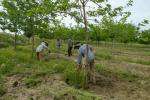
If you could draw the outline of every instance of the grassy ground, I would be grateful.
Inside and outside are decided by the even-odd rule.
[[[31,45],[22,46],[18,46],[16,52],[12,47],[4,48],[0,49],[0,99],[5,100],[18,100],[22,99],[27,100],[31,99],[32,100],[98,100],[102,99],[107,100],[150,100],[150,86],[150,50],[149,46],[143,46],[139,45],[133,46],[123,47],[123,45],[118,47],[117,46],[113,47],[114,48],[105,45],[95,46],[96,56],[95,66],[96,72],[96,80],[97,80],[96,84],[90,84],[90,88],[85,90],[79,89],[82,84],[85,75],[81,72],[76,72],[75,68],[76,66],[75,62],[76,56],[76,51],[74,52],[74,56],[70,58],[65,56],[66,52],[66,45],[63,43],[62,48],[58,58],[56,53],[57,51],[55,47],[55,41],[49,41],[50,45],[50,49],[53,53],[48,61],[42,61],[40,62],[35,59],[35,55],[32,59],[31,56]],[[37,40],[36,45],[40,42]],[[70,80],[67,83],[66,80]]]
[[[86,100],[92,100],[94,97],[94,100],[100,100],[100,97],[95,94],[81,90],[77,89],[72,86],[66,84],[65,81],[65,74],[63,73],[66,73],[66,77],[68,75],[66,72],[68,72],[68,69],[73,70],[75,70],[75,63],[61,58],[57,59],[55,54],[50,60],[51,61],[42,61],[40,62],[35,59],[35,56],[32,60],[30,50],[27,46],[18,46],[17,50],[15,52],[12,47],[7,48],[3,49],[0,50],[0,65],[1,63],[0,70],[0,74],[1,78],[0,83],[0,98],[4,100],[10,100],[14,99],[14,100],[18,99],[19,100],[22,98],[26,100],[32,99],[45,100],[72,100],[76,99],[79,100],[83,100],[83,98]]]

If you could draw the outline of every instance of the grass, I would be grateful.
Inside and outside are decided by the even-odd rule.
[[[64,75],[65,75],[65,79],[66,83],[67,83],[76,87],[77,88],[81,88],[84,84],[86,76],[86,73],[82,70],[77,71],[76,69],[72,67],[73,68],[69,67],[71,68],[66,69]]]
[[[108,51],[100,51],[102,50],[98,51],[97,49],[97,53],[94,55],[96,55],[96,59],[99,60],[103,59],[104,60],[111,60],[112,58],[112,54]]]
[[[0,77],[0,98],[2,96],[7,92],[5,87],[4,84],[4,80],[1,74]]]
[[[135,63],[143,65],[150,65],[150,60],[149,60],[145,58],[141,58],[137,57],[139,58],[134,57],[134,58],[127,56],[118,56],[113,60],[121,61],[130,62],[131,63]]]
[[[64,80],[58,81],[52,86],[47,86],[43,91],[45,95],[54,95],[56,100],[64,99],[64,100],[68,97],[74,98],[77,100],[100,100],[101,98],[93,93],[92,93],[78,89],[79,88],[84,84],[85,74],[83,71],[76,71],[76,70],[75,66],[77,65],[69,60],[53,58],[48,61],[37,61],[35,57],[35,53],[33,59],[31,56],[31,48],[30,44],[25,46],[17,46],[17,50],[16,51],[11,47],[0,49],[0,96],[4,95],[7,91],[7,87],[5,87],[5,81],[1,81],[4,80],[9,74],[9,76],[13,75],[24,74],[22,83],[23,82],[24,83],[27,89],[35,89],[39,87],[44,84],[45,84],[42,80],[43,77],[47,76],[49,77],[59,73],[61,73],[62,76]],[[141,78],[140,76],[130,70],[125,70],[117,67],[114,69],[110,67],[114,67],[103,64],[96,64],[96,70],[98,73],[107,77],[116,77],[120,80],[130,81],[134,82]],[[110,48],[108,49],[104,47],[100,47],[96,49],[96,58],[98,62],[98,60],[111,61],[119,61],[117,60],[123,61],[127,60],[127,62],[132,62],[139,63],[143,65],[149,65],[149,62],[142,60],[128,59],[124,59],[119,57],[116,59],[114,59],[114,55],[112,53],[113,50],[117,50],[115,49],[111,50]],[[50,48],[52,52],[57,52],[57,50],[55,46],[55,41],[48,41],[50,44]],[[65,54],[66,50],[66,43],[61,49],[61,53]],[[133,51],[130,53],[134,52],[137,48],[133,48]],[[64,84],[65,80],[68,85]],[[62,89],[56,88],[58,87],[62,87]],[[146,52],[145,51],[141,53],[141,54]],[[62,84],[61,83],[60,85],[61,81],[63,81]]]
[[[33,77],[28,77],[24,79],[24,82],[27,88],[29,88],[34,87],[38,85],[42,82],[39,78],[35,77],[31,76]]]
[[[61,59],[51,59],[49,62],[43,61],[40,62],[34,59],[31,59],[30,53],[30,49],[28,48],[27,50],[26,46],[18,46],[17,50],[15,52],[11,47],[3,49],[0,49],[1,56],[0,57],[0,63],[1,61],[0,68],[0,75],[4,77],[21,74],[26,75],[24,76],[23,77],[23,81],[21,81],[25,84],[26,88],[36,88],[42,84],[42,77],[47,76],[51,76],[57,73],[61,73],[64,74],[64,78],[67,79],[69,79],[69,84],[75,86],[77,86],[77,84],[82,84],[83,82],[83,77],[84,77],[82,73],[81,74],[77,74],[79,73],[75,71],[75,64],[72,62],[65,60]],[[78,100],[93,100],[92,98],[96,98],[94,100],[100,100],[99,97],[91,93],[81,91],[72,87],[66,87],[66,89],[63,89],[62,94],[59,92],[58,94],[54,94],[56,98],[57,99],[59,100],[59,98],[64,97],[63,93],[68,93],[71,95],[76,96],[74,97]],[[8,92],[6,90],[4,87],[5,82],[1,82],[4,83],[0,85],[0,94],[1,96]],[[52,89],[48,92],[52,92],[53,91]],[[60,91],[58,90],[56,89],[55,91]]]
[[[56,100],[101,100],[101,98],[97,95],[93,95],[95,94],[82,90],[72,88],[74,87],[70,87],[66,86],[63,82],[58,83],[58,82],[53,85],[49,87],[48,86],[46,90],[43,88],[45,91],[42,92],[44,92],[43,95],[48,95],[53,96],[53,99]]]
[[[72,97],[70,99],[73,98],[76,100],[101,100],[101,98],[97,96],[87,92],[83,91],[70,88],[66,89],[63,89],[66,91],[61,91],[57,94],[60,94],[55,97],[56,100],[62,100],[60,99],[65,100],[65,96],[64,98],[63,95],[69,95],[67,96],[72,95]],[[61,92],[62,93],[60,93],[60,92]],[[68,99],[68,100],[69,100],[69,99]]]
[[[150,61],[149,61],[138,60],[134,62],[144,65],[150,65]]]
[[[133,73],[132,72],[128,70],[128,71],[118,69],[114,69],[114,70],[111,69],[107,66],[103,66],[105,65],[98,64],[96,67],[96,71],[101,74],[107,77],[110,77],[115,76],[121,79],[129,81],[134,81],[138,79],[139,77],[137,74]]]

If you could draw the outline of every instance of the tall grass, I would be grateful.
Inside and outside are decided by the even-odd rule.
[[[82,69],[77,71],[74,67],[69,67],[71,68],[66,69],[64,73],[65,79],[67,83],[76,87],[76,88],[80,88],[84,86],[85,85],[86,77],[87,76],[85,71],[83,70]]]

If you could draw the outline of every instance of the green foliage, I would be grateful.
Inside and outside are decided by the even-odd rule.
[[[140,33],[140,35],[138,39],[139,43],[148,44],[150,44],[150,29],[148,30],[144,30],[144,31]]]
[[[0,42],[5,42],[11,44],[13,41],[13,36],[9,34],[0,33]]]
[[[11,31],[11,32],[15,32],[18,33],[22,31],[26,37],[30,38],[31,37],[35,34],[44,34],[46,35],[52,32],[51,31],[50,25],[53,25],[57,23],[58,21],[58,20],[54,18],[60,13],[62,12],[60,11],[64,12],[68,9],[70,9],[69,4],[68,6],[68,1],[64,0],[59,1],[59,0],[54,1],[52,0],[46,0],[39,2],[35,0],[30,1],[26,0],[7,0],[3,0],[2,3],[2,5],[5,10],[0,12],[0,24],[2,25],[2,29],[5,30],[7,29]],[[43,35],[40,35],[40,37],[43,37]]]
[[[14,40],[14,36],[11,34],[4,33],[0,33],[0,48],[3,47],[8,47],[13,45]],[[16,44],[19,45],[26,45],[27,39],[26,37],[22,35],[19,35],[15,38],[17,39]]]
[[[85,37],[85,32],[83,28],[78,27],[72,28],[68,28],[64,26],[58,26],[60,27],[56,27],[53,33],[54,34],[54,38],[60,38],[64,40],[69,39],[67,38],[71,38],[75,40],[86,40],[84,39]]]
[[[136,26],[133,25],[129,23],[125,23],[115,22],[110,20],[110,21],[107,19],[103,19],[101,24],[97,26],[92,25],[90,26],[91,30],[91,36],[92,40],[99,41],[115,41],[123,43],[134,42],[136,41],[136,37],[138,32]]]
[[[13,36],[9,34],[0,33],[0,48],[8,47],[8,46],[12,45],[13,41]]]

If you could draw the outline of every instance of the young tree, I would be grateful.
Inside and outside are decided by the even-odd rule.
[[[14,32],[14,49],[16,49],[17,34],[18,32],[19,34],[20,25],[19,23],[21,19],[20,18],[20,13],[19,13],[17,8],[14,2],[14,1],[3,0],[2,5],[4,9],[2,9],[4,10],[0,12],[0,19],[1,29],[4,30],[9,30],[10,32]]]

